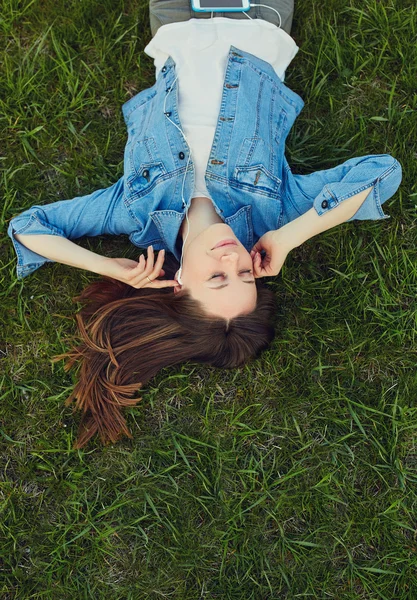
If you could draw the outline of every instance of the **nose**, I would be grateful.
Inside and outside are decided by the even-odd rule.
[[[234,252],[229,252],[220,257],[220,260],[224,263],[228,264],[232,264],[236,263],[239,257],[238,253]]]

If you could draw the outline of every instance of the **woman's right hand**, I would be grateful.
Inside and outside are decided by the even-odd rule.
[[[174,280],[158,280],[157,278],[166,274],[162,268],[165,256],[165,251],[161,249],[155,263],[155,259],[153,247],[149,245],[147,260],[142,254],[137,261],[124,258],[107,258],[104,263],[104,268],[101,274],[110,277],[127,284],[135,288],[146,288],[159,289],[167,287],[173,287],[179,283]]]

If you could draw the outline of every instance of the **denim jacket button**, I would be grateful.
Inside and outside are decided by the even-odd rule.
[[[147,179],[149,178],[149,172],[146,168],[142,173],[142,176]]]
[[[163,68],[162,66],[161,72],[165,73],[167,69],[165,65]]]
[[[325,209],[328,207],[328,202],[327,200],[323,200],[321,204],[321,206],[324,210]]]
[[[178,155],[181,160],[183,160],[185,158],[185,154],[182,152],[180,152],[179,155]]]

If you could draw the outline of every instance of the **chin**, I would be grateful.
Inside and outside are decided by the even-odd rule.
[[[240,245],[240,240],[236,236],[232,228],[228,225],[224,223],[217,223],[210,226],[206,231],[206,235],[205,239],[209,247],[211,248],[223,239],[228,238],[234,239]]]
[[[211,226],[212,228],[216,228],[216,232],[219,232],[220,230],[224,230],[226,234],[226,235],[230,235],[232,237],[236,237],[233,231],[233,230],[228,224],[224,223],[216,223]],[[224,233],[220,234],[224,236]]]
[[[226,228],[230,230],[232,230],[232,228],[227,224],[223,222],[221,223],[216,223],[212,224],[209,228],[215,227],[216,228],[223,227],[221,228]]]

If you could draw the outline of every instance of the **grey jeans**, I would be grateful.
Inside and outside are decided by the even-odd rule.
[[[153,37],[160,26],[170,23],[186,21],[192,18],[211,18],[211,12],[196,12],[191,9],[191,0],[151,0],[149,5],[151,30]],[[281,17],[281,27],[288,33],[290,33],[294,9],[294,0],[262,0],[262,2],[257,2],[257,0],[251,0],[251,3],[260,3],[270,6],[278,11]],[[258,6],[250,9],[247,13],[252,18],[260,18],[277,25],[279,24],[279,19],[275,12],[265,7]],[[213,17],[218,16],[240,19],[248,19],[242,12],[215,12]]]

